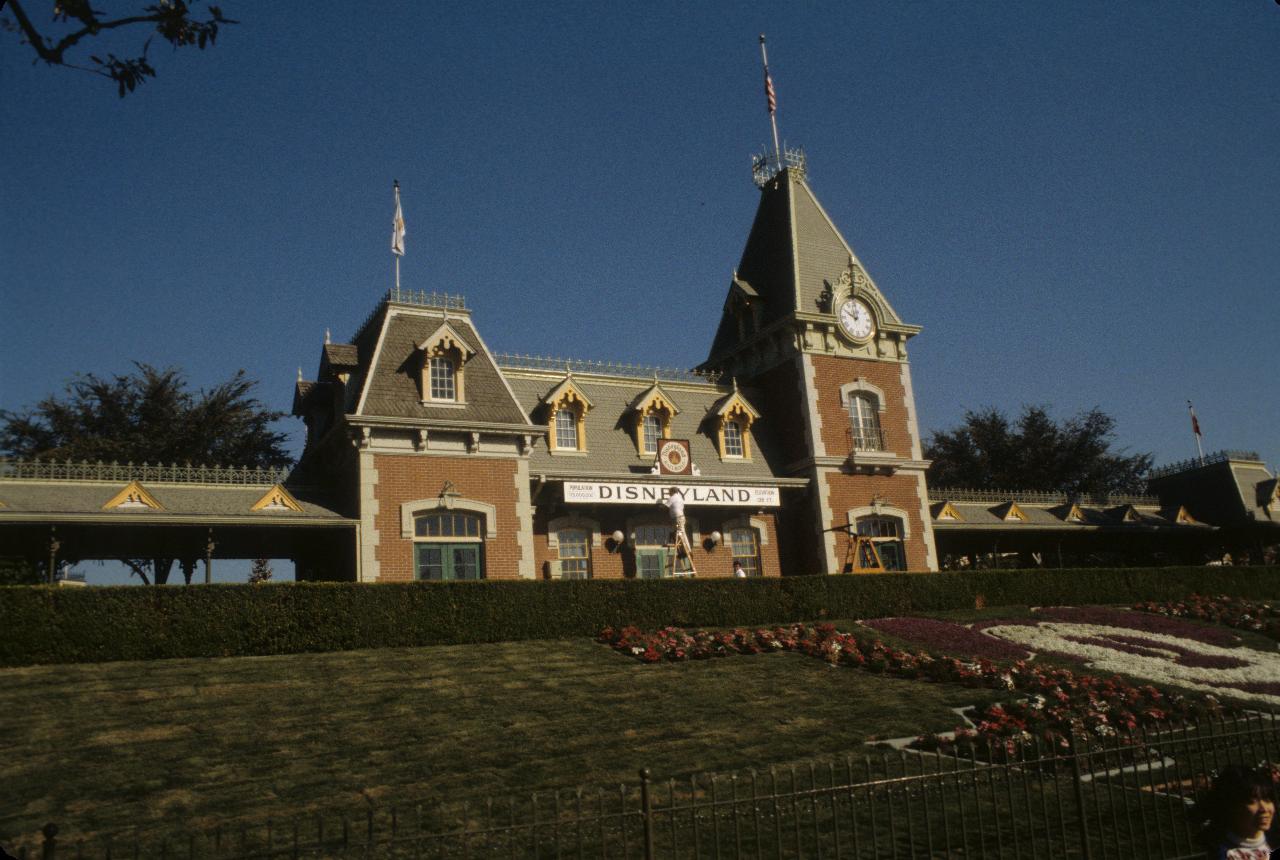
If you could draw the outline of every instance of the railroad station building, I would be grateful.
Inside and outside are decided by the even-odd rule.
[[[56,560],[163,557],[176,560],[188,582],[216,558],[293,558],[298,578],[390,582],[421,580],[723,577],[1013,566],[1113,566],[1119,564],[1196,564],[1230,554],[1263,562],[1280,542],[1280,486],[1255,453],[1227,452],[1154,471],[1147,496],[1099,499],[928,486],[907,344],[921,329],[901,317],[809,187],[803,154],[789,151],[754,165],[759,201],[740,259],[722,290],[722,313],[705,361],[692,370],[641,368],[583,356],[551,359],[492,352],[482,334],[483,306],[472,310],[462,296],[396,288],[382,297],[346,344],[324,340],[313,379],[296,381],[292,411],[306,426],[306,448],[291,474],[140,464],[0,463],[0,556],[23,556],[57,570]],[[677,546],[671,493],[681,494],[685,541]]]
[[[631,367],[583,358],[535,359],[491,352],[464,298],[398,289],[381,300],[348,343],[324,343],[315,380],[298,380],[293,410],[307,425],[307,446],[293,480],[335,492],[333,506],[358,520],[358,555],[349,571],[300,571],[300,576],[353,576],[359,580],[596,578],[697,576],[774,576],[793,571],[834,573],[859,568],[857,534],[886,569],[938,569],[906,344],[920,329],[900,317],[812,193],[801,153],[757,163],[758,208],[740,260],[725,289],[721,320],[705,361],[691,372]],[[666,500],[677,489],[685,506],[688,551],[677,550]]]

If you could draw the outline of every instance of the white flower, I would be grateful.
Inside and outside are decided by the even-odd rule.
[[[631,653],[635,656],[641,654],[646,650],[642,647],[634,646],[631,649]]]
[[[1004,625],[987,628],[984,632],[1039,652],[1051,652],[1071,654],[1084,659],[1095,670],[1120,673],[1170,685],[1193,689],[1206,693],[1230,691],[1233,696],[1272,705],[1280,705],[1280,695],[1265,693],[1245,693],[1240,688],[1246,685],[1275,683],[1280,677],[1280,654],[1243,647],[1223,648],[1185,638],[1114,626],[1045,621],[1036,626]],[[1247,664],[1228,669],[1181,665],[1177,661],[1181,652],[1188,651],[1206,657],[1224,657]],[[1118,637],[1141,637],[1144,653],[1131,653],[1123,649],[1130,646],[1114,639]],[[1094,707],[1101,711],[1106,705],[1098,701]],[[1115,641],[1115,647],[1107,647],[1106,640]],[[1072,639],[1089,639],[1088,644]]]

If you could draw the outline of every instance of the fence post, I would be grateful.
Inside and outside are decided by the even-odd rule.
[[[44,840],[42,846],[42,860],[54,860],[56,853],[56,838],[58,831],[58,827],[53,823],[47,823],[42,829]]]
[[[644,860],[654,860],[652,809],[650,793],[650,772],[648,768],[642,768],[639,773],[641,781],[641,794],[644,846]]]
[[[1073,730],[1070,734],[1070,752],[1072,760],[1072,780],[1081,836],[1082,857],[1086,860],[1092,860],[1089,845],[1089,835],[1086,814],[1086,808],[1082,786],[1082,773],[1080,763],[1080,755],[1077,742],[1079,739]],[[1087,750],[1087,738],[1085,745]]]

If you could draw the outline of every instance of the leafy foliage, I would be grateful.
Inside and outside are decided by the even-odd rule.
[[[239,371],[231,379],[206,391],[190,392],[182,372],[175,368],[158,369],[146,364],[136,364],[136,373],[105,378],[92,374],[78,376],[65,386],[64,396],[50,396],[22,412],[0,411],[0,452],[11,457],[129,462],[186,462],[228,466],[282,467],[292,461],[282,447],[287,437],[270,426],[284,414],[266,409],[251,393],[257,383]]]
[[[19,458],[125,462],[188,463],[229,466],[284,467],[292,462],[285,450],[286,435],[272,430],[272,424],[284,414],[266,409],[252,394],[256,383],[239,370],[231,379],[205,391],[191,392],[181,371],[174,368],[158,369],[146,364],[136,364],[136,373],[105,378],[90,374],[79,376],[67,384],[63,397],[50,396],[22,412],[0,411],[0,454]],[[166,584],[173,562],[171,558],[121,560],[145,583]],[[191,568],[188,563],[183,572],[189,583]]]
[[[248,581],[251,584],[258,584],[267,582],[271,580],[273,576],[273,570],[269,559],[263,558],[258,558],[253,561],[252,567]]]
[[[143,7],[139,13],[108,20],[86,0],[55,0],[52,4],[52,24],[62,32],[56,40],[40,33],[19,0],[9,0],[8,5],[15,19],[1,18],[0,23],[7,30],[20,33],[22,43],[31,45],[38,59],[48,64],[89,71],[115,81],[120,98],[157,74],[147,55],[152,39],[157,35],[175,48],[194,46],[201,50],[215,43],[221,26],[238,23],[224,16],[219,6],[209,5],[207,19],[196,19],[187,0],[162,0]],[[69,59],[68,53],[87,37],[98,37],[110,31],[124,27],[149,27],[154,27],[154,35],[146,39],[139,56],[119,57],[112,53],[88,56],[91,66],[81,66]]]
[[[1026,406],[1015,422],[991,406],[980,411],[967,411],[962,425],[952,430],[934,432],[928,441],[925,456],[933,461],[929,475],[931,485],[988,489],[1024,490],[1080,494],[1141,493],[1145,487],[1145,476],[1153,460],[1148,453],[1129,455],[1111,450],[1115,420],[1096,408],[1057,423],[1042,406]]]
[[[26,559],[18,557],[0,557],[0,585],[33,585],[45,582],[45,576],[39,567]]]
[[[412,583],[296,583],[262,587],[245,584],[218,584],[189,589],[0,587],[0,666],[189,657],[257,655],[595,636],[604,627],[725,627],[887,616],[973,607],[979,595],[990,606],[1061,605],[1183,599],[1199,590],[1267,599],[1274,595],[1277,568],[1218,568],[1188,567],[1007,571],[701,580],[621,580]]]

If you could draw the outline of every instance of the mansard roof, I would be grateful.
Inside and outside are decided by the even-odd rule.
[[[1159,496],[1166,507],[1183,506],[1195,520],[1216,525],[1244,525],[1250,523],[1276,524],[1276,514],[1265,505],[1269,497],[1267,490],[1275,478],[1254,451],[1220,451],[1208,455],[1202,460],[1185,461],[1153,470],[1148,481],[1149,491]]]
[[[558,477],[586,477],[628,479],[649,475],[655,456],[638,454],[635,439],[635,407],[656,386],[652,378],[574,371],[573,386],[589,398],[594,407],[584,417],[586,452],[550,452],[542,435],[537,435],[530,456],[530,473]],[[701,479],[743,482],[794,483],[774,476],[768,461],[772,447],[765,421],[754,421],[748,431],[754,456],[749,460],[722,461],[712,425],[707,419],[725,396],[734,393],[729,385],[699,381],[679,381],[664,379],[661,383],[661,393],[680,404],[680,411],[670,418],[669,437],[689,440],[693,462],[701,471]],[[521,404],[528,411],[534,411],[565,379],[564,371],[503,365],[503,371]]]
[[[354,383],[360,387],[354,413],[358,417],[443,421],[464,424],[528,425],[529,421],[464,310],[389,302],[370,319],[356,339],[360,351],[361,373]],[[457,405],[423,404],[420,390],[422,361],[419,345],[440,331],[446,322],[450,330],[474,352],[466,361],[464,403]]]

